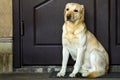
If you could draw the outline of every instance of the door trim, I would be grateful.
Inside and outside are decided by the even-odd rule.
[[[21,41],[20,37],[21,39],[20,34],[20,0],[12,0],[13,6],[13,66],[14,68],[18,68],[21,67]]]

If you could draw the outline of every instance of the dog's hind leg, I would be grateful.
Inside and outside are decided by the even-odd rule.
[[[102,52],[96,49],[94,49],[90,54],[90,61],[91,69],[89,69],[88,73],[81,74],[84,76],[88,76],[90,78],[98,77],[104,75],[105,73],[105,69],[106,63],[105,59],[106,60]]]

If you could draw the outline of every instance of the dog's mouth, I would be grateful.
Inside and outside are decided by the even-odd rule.
[[[74,16],[69,14],[70,15],[66,15],[66,21],[74,22],[79,19],[74,17],[76,16]]]
[[[67,15],[66,17],[67,21],[71,21],[71,15]]]
[[[74,22],[74,21],[71,15],[67,15],[66,18],[67,21]]]

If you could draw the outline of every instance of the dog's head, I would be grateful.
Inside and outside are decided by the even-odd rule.
[[[64,17],[65,21],[67,21],[74,22],[78,20],[83,21],[84,21],[84,5],[81,5],[77,3],[67,3],[64,11]]]

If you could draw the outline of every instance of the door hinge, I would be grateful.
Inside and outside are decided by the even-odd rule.
[[[21,21],[20,25],[21,27],[20,26],[21,30],[21,36],[24,36],[24,21]]]

